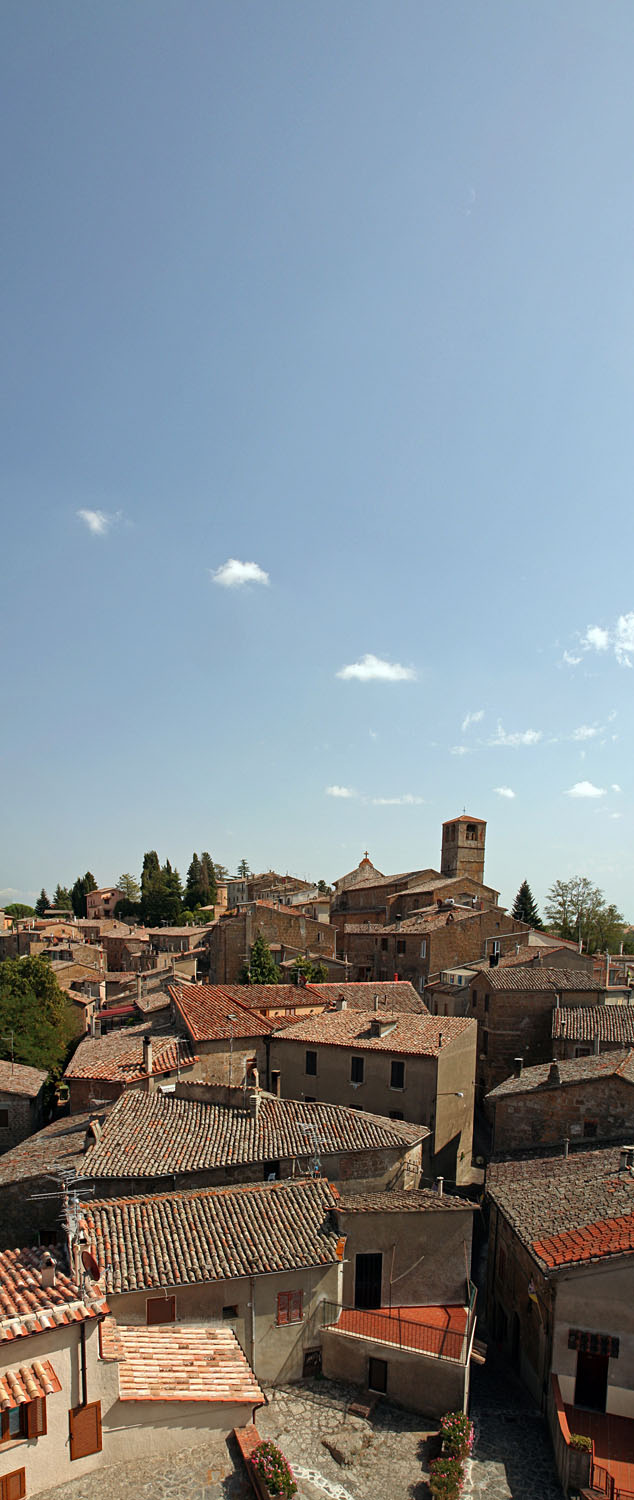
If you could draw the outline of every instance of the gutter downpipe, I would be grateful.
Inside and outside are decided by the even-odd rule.
[[[81,1407],[87,1406],[87,1373],[86,1350],[86,1335],[85,1324],[83,1321],[80,1326],[80,1349],[81,1371]]]
[[[250,1288],[250,1360],[252,1368],[255,1374],[255,1353],[256,1331],[255,1289],[255,1279],[253,1276],[249,1278]]]

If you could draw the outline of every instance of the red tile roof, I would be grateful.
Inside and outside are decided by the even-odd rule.
[[[85,1037],[80,1043],[64,1073],[65,1078],[90,1078],[124,1082],[134,1081],[148,1076],[144,1067],[143,1042],[145,1037],[152,1036],[152,1076],[193,1066],[197,1059],[189,1040],[178,1036],[174,1033],[152,1032],[148,1022],[132,1027],[120,1028],[100,1037]],[[105,1010],[104,1017],[117,1012]]]
[[[550,1268],[595,1259],[601,1259],[614,1255],[634,1252],[634,1213],[625,1216],[605,1219],[589,1224],[578,1230],[569,1230],[533,1243],[533,1249],[540,1259]]]
[[[193,1041],[213,1040],[268,1035],[273,1028],[272,1024],[220,986],[180,984],[169,984],[168,990]]]
[[[42,1362],[37,1360],[29,1364],[23,1364],[17,1369],[6,1370],[0,1378],[0,1410],[5,1411],[61,1391],[62,1387],[53,1367],[49,1361]]]
[[[551,1241],[562,1241],[562,1254],[572,1251],[576,1242],[580,1259],[601,1258],[607,1252],[600,1234],[591,1234],[593,1250],[587,1248],[590,1242],[584,1231],[599,1225],[634,1222],[634,1173],[622,1166],[620,1147],[571,1150],[568,1158],[560,1151],[489,1163],[486,1180],[487,1194],[499,1208],[521,1241],[546,1269],[554,1269],[556,1264],[549,1246]]]
[[[630,1044],[634,1044],[634,1005],[624,1005],[606,1004],[594,1006],[559,1007],[554,1009],[552,1016],[552,1035],[554,1039],[592,1042],[596,1038],[602,1041]]]
[[[97,1317],[109,1310],[101,1293],[91,1298],[81,1295],[81,1291],[63,1271],[57,1267],[54,1287],[43,1287],[41,1283],[42,1270],[51,1258],[45,1249],[26,1249],[0,1251],[0,1343],[13,1341],[17,1338]]]
[[[428,1008],[409,981],[369,981],[371,982],[308,983],[305,991],[335,1006],[341,1000],[345,1000],[348,1007],[354,1010],[372,1012],[376,1009],[375,1002],[378,997],[379,1013],[387,1009],[396,1012],[409,1012],[425,1015],[429,1013]]]
[[[591,974],[579,969],[567,969],[555,967],[538,966],[531,964],[490,968],[474,977],[472,984],[486,982],[496,991],[513,990],[523,992],[530,991],[560,993],[566,991],[592,992],[599,993],[603,988]]]
[[[377,1018],[386,1029],[383,1035],[373,1035],[373,1018],[352,1009],[299,1018],[293,1024],[280,1028],[275,1034],[278,1041],[351,1048],[358,1050],[382,1051],[405,1056],[422,1055],[438,1057],[442,1049],[470,1031],[476,1035],[476,1021],[470,1018],[452,1017],[437,1018],[426,1015],[404,1014],[397,1013],[391,1017],[382,1011]]]
[[[121,1326],[109,1318],[101,1329],[101,1349],[103,1359],[119,1361],[119,1394],[122,1401],[206,1402],[213,1404],[246,1404],[251,1407],[263,1405],[265,1398],[232,1329],[199,1325]]]
[[[17,1063],[13,1064],[9,1061],[0,1060],[0,1092],[35,1098],[46,1081],[48,1075],[47,1071]]]
[[[519,1077],[511,1076],[489,1092],[487,1097],[495,1101],[510,1096],[529,1094],[572,1086],[578,1083],[589,1084],[596,1080],[600,1081],[607,1077],[618,1077],[628,1084],[634,1083],[634,1052],[628,1051],[611,1051],[603,1054],[562,1060],[555,1063],[540,1064],[523,1069]]]

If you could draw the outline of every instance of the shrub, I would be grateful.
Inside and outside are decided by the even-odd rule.
[[[443,1443],[443,1452],[449,1456],[459,1458],[466,1458],[470,1455],[474,1439],[474,1433],[473,1424],[463,1411],[449,1412],[442,1419],[440,1433]]]
[[[432,1495],[438,1500],[458,1500],[463,1485],[464,1473],[462,1464],[459,1458],[448,1456],[442,1456],[430,1463],[430,1487]]]
[[[264,1482],[270,1494],[274,1496],[291,1497],[296,1493],[297,1488],[292,1471],[284,1455],[275,1443],[267,1440],[260,1443],[251,1456],[251,1461],[254,1467]]]
[[[583,1434],[572,1433],[570,1437],[570,1446],[574,1449],[587,1452],[592,1452],[592,1442],[591,1438]]]

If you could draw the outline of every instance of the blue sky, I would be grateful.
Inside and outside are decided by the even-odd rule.
[[[383,871],[437,864],[442,820],[465,808],[488,821],[487,876],[509,902],[525,875],[541,901],[552,879],[585,872],[634,920],[631,767],[634,601],[630,570],[634,371],[632,3],[427,3],[167,0],[10,4],[3,9],[0,77],[3,118],[3,432],[0,461],[3,508],[3,900],[71,880],[88,866],[102,884],[138,867],[150,846],[186,870],[192,849],[330,880],[357,863],[366,846]]]

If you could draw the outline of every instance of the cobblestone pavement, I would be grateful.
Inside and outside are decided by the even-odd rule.
[[[268,1391],[269,1404],[257,1414],[257,1425],[262,1437],[278,1440],[296,1473],[299,1500],[428,1500],[426,1440],[438,1424],[380,1399],[368,1421],[347,1413],[350,1402],[358,1398],[358,1388],[325,1380],[316,1380]],[[562,1491],[556,1475],[546,1423],[510,1369],[494,1364],[473,1369],[471,1414],[476,1428],[476,1440],[464,1490],[465,1500],[562,1500]],[[228,1444],[218,1437],[210,1444],[181,1451],[156,1463],[149,1459],[115,1466],[42,1493],[38,1500],[104,1500],[104,1491],[108,1500],[253,1500],[253,1494],[232,1439]],[[337,1462],[332,1449],[348,1462]]]

